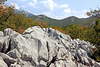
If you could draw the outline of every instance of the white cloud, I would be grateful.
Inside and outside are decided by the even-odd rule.
[[[65,17],[61,16],[58,16],[54,14],[54,13],[50,11],[51,12],[43,12],[39,14],[41,15],[42,14],[52,18],[56,19],[60,20],[58,19],[63,19]]]
[[[85,9],[85,10],[78,11],[74,10],[72,10],[72,13],[76,16],[80,18],[84,18],[88,17],[86,14],[87,11],[89,11]]]
[[[37,4],[37,0],[33,0],[33,3],[36,4]]]
[[[53,8],[57,6],[57,4],[52,0],[45,0],[40,2],[43,3],[44,6],[49,9],[51,10],[55,9]]]
[[[10,5],[15,7],[15,9],[20,9],[20,7],[15,3],[10,3]]]
[[[25,8],[28,6],[23,5],[20,7]]]
[[[29,6],[35,7],[35,4],[32,2],[28,3]]]
[[[81,18],[85,18],[89,17],[85,14],[78,14],[74,16],[77,16],[75,17]]]
[[[31,13],[29,10],[27,11],[30,13]]]
[[[70,7],[66,4],[61,5],[58,7],[62,8],[65,8]]]
[[[29,2],[28,5],[34,7],[35,7],[36,3],[37,5],[37,0],[32,0],[32,2]]]
[[[64,13],[65,18],[66,17],[71,16],[75,16],[79,18],[87,18],[88,16],[86,14],[87,10],[82,10],[78,11],[74,10],[65,10],[66,13]],[[67,13],[70,12],[71,11],[71,13]]]
[[[68,8],[63,10],[65,11],[63,12],[67,13],[71,13],[71,9]]]
[[[72,12],[77,14],[78,13],[86,13],[88,10],[85,9],[85,10],[78,11],[72,10]]]

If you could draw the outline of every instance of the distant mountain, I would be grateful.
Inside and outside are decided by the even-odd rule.
[[[36,18],[33,14],[33,16],[29,16],[29,18],[40,19],[41,19],[42,22],[42,20],[47,21],[48,25],[53,26],[67,26],[72,23],[75,24],[79,24],[82,25],[80,24],[85,25],[89,25],[87,26],[93,25],[94,20],[95,19],[90,17],[88,18],[78,18],[74,16],[69,17],[61,20],[53,19],[44,15],[38,15]]]
[[[30,13],[27,11],[21,10],[23,11],[15,10],[17,12],[26,14],[26,17],[31,18],[33,18],[36,22],[36,20],[40,20],[42,22],[46,21],[49,26],[67,26],[72,23],[75,24],[85,25],[92,26],[94,23],[94,18],[91,17],[87,18],[78,18],[74,16],[71,16],[67,18],[61,20],[53,19],[44,15],[35,15],[31,13]]]
[[[21,13],[26,15],[26,17],[33,16],[33,14],[27,11],[15,9],[14,11],[18,13]],[[34,14],[34,16],[35,16],[35,15]]]

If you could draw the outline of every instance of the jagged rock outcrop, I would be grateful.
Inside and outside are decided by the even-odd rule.
[[[69,35],[66,35],[58,31],[51,28],[43,28],[43,29],[38,26],[33,26],[35,27],[31,27],[24,31],[23,34],[20,34],[16,32],[9,28],[5,29],[4,32],[0,31],[0,59],[1,61],[0,66],[4,65],[4,67],[100,67],[100,63],[99,63],[95,61],[89,57],[89,54],[91,54],[91,50],[96,48],[94,47],[92,43],[91,45],[90,43],[83,40],[76,39],[72,40]]]

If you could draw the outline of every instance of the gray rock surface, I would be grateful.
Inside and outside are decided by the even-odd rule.
[[[9,67],[33,67],[35,66],[32,66],[30,62],[28,61],[29,62],[24,61],[19,58],[18,58],[16,62],[15,63],[10,65]]]
[[[0,37],[0,52],[5,52],[3,53],[7,52],[7,51],[9,47],[9,36],[3,36],[5,37]]]
[[[2,57],[0,57],[0,67],[9,67],[7,65],[4,61]]]
[[[2,57],[4,61],[8,66],[16,62],[16,59],[10,57],[6,54],[4,53],[0,53],[0,57]]]
[[[94,47],[92,43],[91,45],[90,43],[83,40],[76,39],[72,40],[71,37],[51,28],[42,28],[38,26],[34,26],[27,29],[22,33],[24,34],[20,34],[16,32],[9,28],[5,29],[3,34],[3,31],[2,34],[4,35],[0,35],[0,59],[2,64],[3,62],[4,66],[4,67],[8,67],[6,66],[13,67],[100,67],[100,63],[98,63],[89,57],[89,54],[91,54],[91,49],[95,49],[95,45]]]
[[[0,37],[3,37],[4,35],[2,31],[0,31]]]

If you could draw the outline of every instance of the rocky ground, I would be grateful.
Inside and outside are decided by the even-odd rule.
[[[97,62],[90,58],[89,56],[92,52],[93,49],[95,49],[95,46],[94,46],[88,42],[87,42],[83,40],[76,39],[72,40],[70,37],[70,36],[64,34],[58,31],[51,28],[43,28],[43,29],[38,26],[34,26],[27,29],[22,33],[24,34],[20,34],[16,32],[9,28],[5,29],[4,32],[0,31],[0,67],[100,67],[100,63]]]

